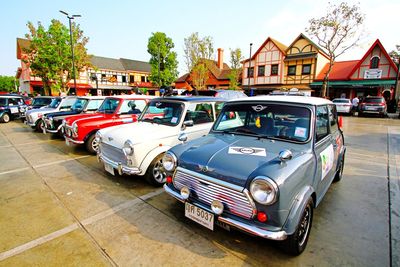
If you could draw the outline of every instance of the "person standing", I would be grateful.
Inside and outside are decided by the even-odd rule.
[[[357,111],[358,111],[359,100],[357,96],[355,96],[352,100],[352,105],[353,113]]]

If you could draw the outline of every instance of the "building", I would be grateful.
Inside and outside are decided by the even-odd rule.
[[[331,98],[343,97],[352,99],[356,96],[360,97],[364,97],[369,95],[373,96],[384,96],[387,101],[395,97],[395,91],[396,77],[398,69],[379,40],[378,38],[360,60],[343,61],[335,62],[329,76],[327,95]],[[326,63],[324,67],[310,86],[318,91],[322,86],[324,77],[330,65]]]
[[[92,67],[80,72],[76,80],[76,88],[74,88],[74,82],[72,79],[68,84],[70,89],[69,94],[84,95],[88,93],[94,95],[109,95],[114,94],[129,93],[133,90],[154,90],[156,87],[148,80],[151,70],[151,65],[147,62],[133,60],[122,58],[118,59],[95,56],[91,56],[91,63]],[[33,76],[29,64],[23,61],[28,57],[24,52],[24,48],[28,48],[30,44],[28,39],[17,38],[17,59],[21,60],[21,65],[18,69],[16,77],[20,82],[20,92],[34,95],[38,93],[45,95],[49,92],[44,92],[43,85],[41,78]]]
[[[231,69],[227,64],[223,62],[223,49],[218,48],[218,56],[217,61],[211,60],[202,60],[205,64],[207,68],[207,75],[208,77],[205,86],[208,89],[218,88],[227,89],[229,86],[229,76]],[[194,88],[193,79],[191,73],[187,73],[175,80],[175,88],[180,89],[187,89]]]

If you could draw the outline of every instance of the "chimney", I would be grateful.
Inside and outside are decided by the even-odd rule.
[[[223,60],[223,50],[222,48],[218,48],[218,60],[217,64],[218,68],[222,70],[224,65]]]

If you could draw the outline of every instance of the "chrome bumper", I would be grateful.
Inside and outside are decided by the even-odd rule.
[[[103,162],[110,165],[115,169],[117,170],[119,175],[125,174],[132,175],[137,175],[141,173],[141,170],[138,168],[128,167],[121,164],[123,163],[118,162],[118,163],[111,160],[101,155],[101,153],[97,153],[97,158],[99,162]]]
[[[287,239],[287,233],[284,231],[278,231],[276,232],[263,229],[254,225],[250,225],[231,218],[225,217],[221,215],[217,217],[218,221],[226,224],[252,235],[261,237],[267,239],[281,241]],[[165,183],[163,187],[167,193],[183,203],[187,202],[180,194],[173,190]],[[209,208],[207,211],[212,212]],[[197,205],[194,202],[193,204]],[[205,207],[200,207],[203,208]]]
[[[84,141],[80,141],[72,139],[71,138],[64,135],[64,138],[69,142],[76,144],[84,144]]]
[[[62,125],[61,125],[56,129],[48,129],[46,126],[45,130],[47,133],[51,133],[55,134],[56,133],[61,132]],[[71,141],[72,143],[72,140]]]

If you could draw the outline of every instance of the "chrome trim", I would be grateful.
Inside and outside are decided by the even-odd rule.
[[[110,165],[115,169],[117,170],[120,175],[125,174],[133,175],[136,174],[140,174],[141,172],[142,171],[138,168],[132,168],[124,166],[119,162],[119,163],[112,161],[108,159],[101,155],[101,152],[97,154],[97,157],[100,162],[104,162]]]
[[[244,189],[243,192],[245,194],[249,201],[251,206],[253,207],[253,219],[257,214],[257,209],[254,201],[250,193],[247,189]]]
[[[84,144],[84,141],[80,141],[72,139],[64,135],[64,138],[70,142],[76,144]]]
[[[284,231],[278,231],[276,232],[263,229],[254,225],[250,225],[236,220],[234,219],[221,216],[217,216],[218,221],[225,223],[238,229],[244,232],[267,239],[276,240],[281,241],[287,239],[287,233]],[[166,193],[167,193],[181,202],[185,204],[185,201],[180,194],[176,192],[172,189],[165,183],[163,187]],[[208,211],[214,213],[209,209],[205,209]],[[196,205],[196,203],[191,203]]]

